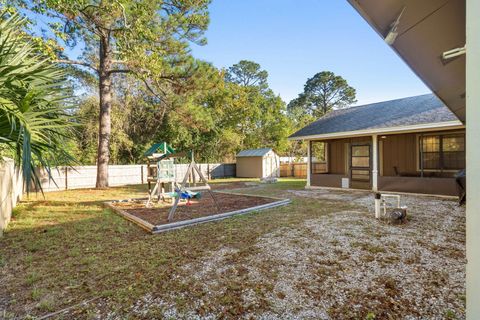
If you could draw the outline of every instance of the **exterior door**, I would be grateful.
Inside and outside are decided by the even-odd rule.
[[[371,144],[352,144],[350,152],[351,157],[350,162],[350,173],[351,187],[356,188],[370,188],[371,184]]]

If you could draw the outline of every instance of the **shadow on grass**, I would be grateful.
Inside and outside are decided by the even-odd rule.
[[[0,290],[0,309],[7,309],[7,315],[23,318],[29,315],[37,316],[67,307],[95,297],[102,297],[104,311],[118,309],[127,314],[126,308],[148,293],[169,298],[171,293],[184,298],[186,307],[187,302],[205,294],[200,287],[193,289],[185,285],[180,276],[186,272],[182,267],[224,247],[235,248],[245,253],[243,259],[247,258],[256,242],[263,235],[276,229],[301,224],[307,216],[325,213],[325,208],[318,210],[316,202],[304,203],[294,201],[295,210],[288,206],[257,212],[152,236],[100,204],[108,198],[125,197],[142,189],[136,186],[113,189],[103,193],[97,190],[71,191],[56,194],[57,199],[22,203],[18,208],[14,219],[0,242],[0,257],[2,281]],[[213,305],[222,305],[234,313],[240,312],[243,301],[241,292],[233,291],[227,302],[221,302],[222,296],[211,297]],[[79,309],[79,317],[86,317],[94,306],[88,305]],[[100,200],[87,200],[92,196],[102,195]],[[225,278],[226,285],[239,279]],[[293,181],[296,187],[300,188],[301,182]]]

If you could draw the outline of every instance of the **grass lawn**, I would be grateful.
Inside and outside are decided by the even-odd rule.
[[[73,190],[46,194],[45,198],[32,196],[17,207],[13,219],[0,243],[0,318],[37,317],[70,307],[66,312],[57,314],[53,318],[104,318],[121,319],[182,318],[186,319],[251,318],[397,319],[401,317],[422,318],[464,318],[465,295],[465,223],[464,210],[451,201],[428,198],[405,197],[411,213],[409,223],[401,226],[386,225],[372,219],[371,194],[334,191],[304,191],[304,180],[282,179],[279,183],[241,189],[240,193],[292,198],[290,205],[156,235],[151,235],[102,206],[102,201],[146,196],[146,186],[132,186],[99,190]],[[229,180],[219,180],[215,183],[225,183]]]

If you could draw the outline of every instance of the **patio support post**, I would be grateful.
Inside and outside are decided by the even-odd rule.
[[[378,192],[378,137],[375,133],[375,135],[372,135],[372,190],[376,192],[377,190]]]
[[[311,176],[311,141],[309,140],[307,140],[307,178],[306,187],[310,187],[311,186],[310,182]]]
[[[480,245],[480,149],[478,146],[478,137],[480,137],[480,48],[480,19],[478,19],[478,12],[480,12],[480,1],[476,0],[466,0],[466,46],[467,50],[466,61],[466,155],[467,182],[466,227],[467,271],[467,307],[466,312],[468,320],[480,319]]]
[[[424,137],[423,132],[420,136],[420,166],[421,176],[423,179],[424,175],[424,151],[423,143]]]

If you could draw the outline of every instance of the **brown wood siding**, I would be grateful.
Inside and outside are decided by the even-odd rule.
[[[418,162],[418,148],[417,141],[418,133],[411,133],[405,134],[388,135],[383,138],[379,137],[379,141],[382,141],[383,147],[382,161],[380,162],[383,166],[380,171],[382,171],[384,176],[395,176],[395,167],[397,167],[398,172],[402,175],[414,175],[418,174],[417,168]],[[442,133],[447,133],[450,131],[444,131],[440,132],[436,131],[426,132],[423,134]],[[450,132],[464,132],[464,130],[456,130]]]
[[[349,174],[348,170],[346,170],[347,164],[348,159],[347,158],[348,154],[346,154],[347,147],[352,143],[359,144],[365,143],[367,144],[372,142],[371,137],[367,136],[368,137],[361,137],[340,139],[326,140],[328,144],[328,164],[329,168],[328,173],[338,175],[348,176]]]
[[[346,152],[348,146],[353,143],[357,144],[366,143],[371,143],[371,137],[359,137],[355,138],[350,138],[331,140],[328,141],[330,147],[329,160],[329,173],[336,174],[349,175],[349,171],[346,171],[347,163],[350,159],[347,159],[348,155]]]
[[[341,188],[341,183],[342,179],[344,176],[343,175],[331,174],[312,174],[311,177],[311,186],[328,187]]]
[[[380,191],[406,192],[411,193],[431,194],[438,195],[459,196],[459,188],[455,178],[442,178],[398,177],[379,177],[378,182],[378,187]]]
[[[345,139],[339,140],[333,140],[328,142],[329,148],[329,157],[328,161],[329,169],[329,173],[334,174],[345,174],[345,160],[346,162],[345,153]]]
[[[416,134],[402,134],[398,135],[390,135],[380,139],[383,145],[383,162],[382,160],[383,168],[382,167],[384,176],[395,176],[395,167],[397,167],[398,172],[409,174],[415,174],[417,165],[416,156],[417,155],[416,148]]]
[[[261,157],[237,157],[236,162],[236,176],[244,178],[262,178],[263,176],[262,168],[263,158]]]

